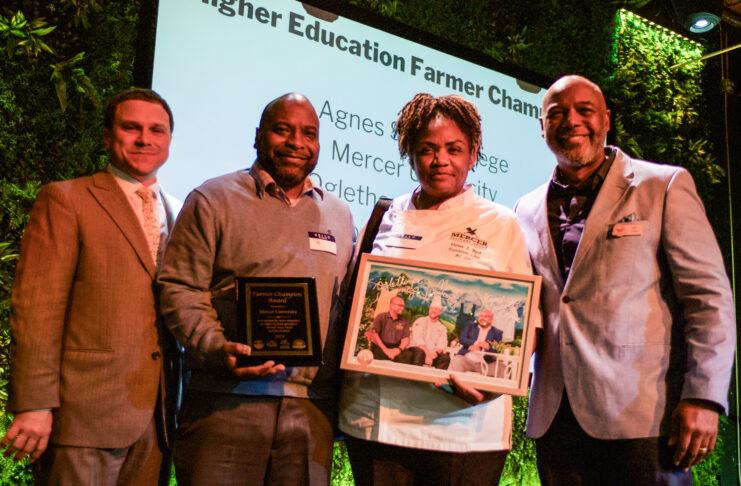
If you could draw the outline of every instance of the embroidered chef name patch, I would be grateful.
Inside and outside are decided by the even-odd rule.
[[[456,242],[477,247],[480,249],[488,247],[488,242],[484,240],[479,239],[475,234],[471,234],[462,232],[453,232],[450,237],[452,241],[456,241]]]
[[[488,242],[479,238],[476,233],[476,229],[468,227],[465,231],[457,232],[452,232],[449,239],[449,245],[448,249],[454,258],[472,263],[477,261],[481,258],[482,254],[488,247]]]

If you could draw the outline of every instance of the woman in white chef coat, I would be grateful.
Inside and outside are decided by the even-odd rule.
[[[410,193],[394,199],[383,218],[371,253],[409,259],[525,274],[533,273],[522,234],[512,210],[479,196],[466,180],[468,174],[475,166],[481,147],[480,117],[474,104],[456,95],[436,97],[420,92],[403,108],[396,123],[400,155],[408,158],[420,185]],[[340,403],[340,428],[344,432],[356,485],[448,485],[497,484],[511,443],[511,396],[485,396],[475,390],[460,385],[456,394],[447,393],[433,384],[347,371]]]

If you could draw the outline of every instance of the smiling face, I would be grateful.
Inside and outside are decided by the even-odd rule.
[[[425,130],[421,131],[411,148],[410,160],[422,188],[417,206],[420,209],[433,209],[439,206],[442,202],[461,193],[469,171],[473,168],[476,159],[477,147],[472,147],[467,137],[453,120],[442,116],[437,116],[430,121]]]
[[[478,323],[481,328],[486,328],[492,325],[493,319],[493,313],[489,310],[482,310],[479,316]]]
[[[431,320],[435,321],[438,319],[442,312],[442,310],[441,306],[435,305],[431,305],[428,311],[428,315]]]
[[[303,96],[296,94],[288,94],[274,101],[266,109],[256,133],[255,147],[258,154],[258,160],[279,186],[286,191],[300,186],[316,165],[319,152],[319,120],[311,103]]]
[[[405,306],[404,300],[400,297],[395,297],[391,299],[389,306],[389,313],[392,318],[396,319],[403,313]]]
[[[610,127],[610,112],[606,107],[603,95],[597,86],[587,79],[577,76],[567,76],[556,81],[547,92],[543,102],[543,114],[540,120],[543,136],[548,146],[556,157],[559,168],[570,182],[584,181],[590,174],[596,170],[604,159],[604,144],[606,135]]]
[[[130,99],[122,102],[117,106],[113,120],[112,127],[103,130],[103,141],[110,154],[110,160],[111,164],[130,176],[147,185],[153,183],[156,179],[157,170],[168,159],[171,137],[169,116],[163,107],[157,103],[135,99]]]

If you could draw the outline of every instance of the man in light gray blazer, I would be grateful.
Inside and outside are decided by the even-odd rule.
[[[735,345],[734,305],[721,254],[690,175],[682,168],[634,160],[616,147],[603,146],[611,119],[599,86],[580,76],[566,76],[556,81],[545,94],[541,119],[542,134],[558,163],[551,180],[519,200],[516,207],[536,273],[543,276],[543,331],[537,351],[528,419],[528,436],[535,438],[542,484],[691,484],[691,467],[705,458],[715,446],[719,413],[727,411],[727,396]]]

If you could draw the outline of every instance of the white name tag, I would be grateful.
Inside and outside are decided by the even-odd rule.
[[[315,232],[308,232],[309,238],[310,249],[316,251],[321,251],[330,253],[336,256],[337,248],[335,237],[330,234]]]

